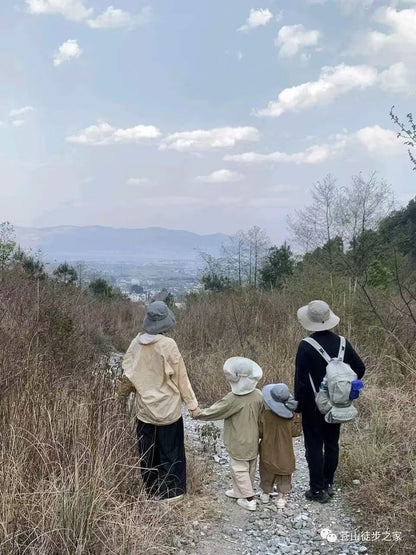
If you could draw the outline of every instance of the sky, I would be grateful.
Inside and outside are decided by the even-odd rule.
[[[342,186],[361,171],[365,177],[373,172],[390,184],[398,205],[406,204],[416,193],[415,173],[388,114],[393,104],[399,116],[415,110],[416,80],[416,0],[231,0],[15,0],[0,1],[0,220],[23,226],[104,225],[119,227],[159,226],[203,233],[233,233],[259,224],[276,243],[288,238],[287,216],[310,201],[311,186],[330,172]]]

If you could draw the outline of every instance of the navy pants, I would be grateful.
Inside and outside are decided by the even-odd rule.
[[[186,493],[186,463],[184,443],[184,430],[182,416],[178,421],[166,426],[160,426],[147,423],[137,420],[137,435],[141,460],[141,472],[145,488],[148,494],[157,496],[161,498],[170,498]]]
[[[302,412],[302,423],[304,438],[306,459],[308,464],[310,481],[310,487],[313,492],[325,489],[334,482],[334,476],[338,465],[339,453],[340,424],[328,424],[315,406],[312,409]]]

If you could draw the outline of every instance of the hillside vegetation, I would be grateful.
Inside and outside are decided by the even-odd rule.
[[[114,385],[106,365],[107,356],[113,349],[124,350],[141,325],[144,308],[119,298],[94,298],[88,292],[48,279],[35,279],[17,265],[11,270],[3,270],[0,285],[0,553],[15,554],[27,553],[58,554],[152,553],[156,555],[172,552],[172,535],[184,529],[187,507],[171,511],[141,494],[140,471],[134,432],[114,397]],[[194,489],[193,471],[196,461],[190,468],[190,490]]]
[[[350,214],[344,214],[343,229],[336,229],[331,213],[338,192],[328,180],[315,189],[315,208],[299,215],[304,223],[297,238],[316,239],[301,261],[293,256],[289,245],[267,249],[265,239],[259,227],[234,238],[221,259],[208,258],[203,281],[208,292],[189,296],[173,333],[184,356],[196,394],[201,402],[210,403],[228,390],[221,371],[225,359],[236,354],[253,358],[264,368],[264,383],[282,381],[293,387],[294,359],[298,344],[305,334],[296,321],[296,309],[313,299],[325,299],[341,319],[340,332],[348,337],[366,363],[365,390],[359,402],[360,418],[343,428],[343,447],[339,474],[364,531],[401,533],[401,541],[369,541],[372,553],[413,553],[416,509],[416,278],[416,201],[393,213],[388,207],[386,193],[372,182],[360,182],[350,190]],[[142,495],[134,431],[114,398],[114,384],[106,363],[112,350],[123,352],[140,327],[145,309],[98,285],[83,291],[75,285],[75,276],[65,264],[51,278],[37,259],[20,251],[10,239],[10,230],[4,225],[0,231],[0,553],[127,553],[171,553],[172,539],[196,510],[201,484],[207,476],[192,456],[189,475],[190,499],[175,511]]]

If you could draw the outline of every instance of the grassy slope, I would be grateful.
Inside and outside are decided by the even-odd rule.
[[[103,362],[110,345],[124,350],[140,326],[144,310],[128,302],[98,301],[75,289],[41,282],[39,288],[36,283],[14,273],[4,275],[0,285],[0,553],[96,554],[115,553],[171,553],[172,535],[183,530],[189,508],[186,504],[179,509],[167,510],[165,506],[145,499],[141,492],[139,465],[133,430],[114,398],[114,384],[103,369]],[[199,490],[201,473],[196,462],[190,466],[190,491]]]

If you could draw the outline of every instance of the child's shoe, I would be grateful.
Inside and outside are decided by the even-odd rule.
[[[226,491],[225,494],[228,498],[234,499],[238,499],[237,495],[235,494],[233,489],[230,489]]]
[[[278,498],[276,502],[276,505],[278,509],[282,509],[285,508],[286,504],[286,500],[283,498]]]
[[[260,501],[264,504],[265,504],[269,503],[270,499],[270,495],[267,493],[262,493],[260,496]]]
[[[255,511],[256,509],[256,502],[254,499],[250,501],[247,501],[249,500],[242,498],[244,499],[237,499],[237,504],[242,508],[249,511]]]

